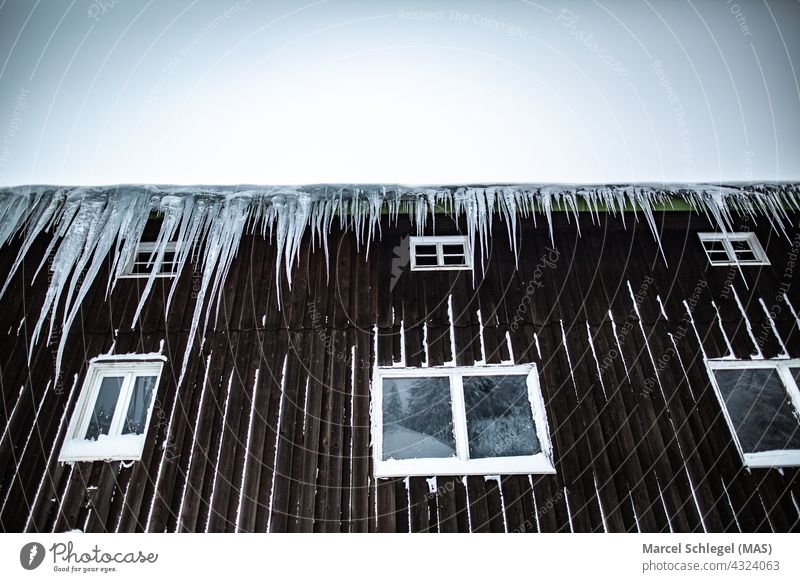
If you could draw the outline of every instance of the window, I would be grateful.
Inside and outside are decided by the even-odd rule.
[[[750,467],[796,466],[800,464],[800,393],[797,386],[800,381],[800,360],[709,360],[712,380],[725,415],[745,464]]]
[[[139,460],[141,456],[164,360],[163,356],[157,354],[144,356],[130,356],[126,362],[124,356],[95,359],[91,363],[75,409],[59,459],[63,461],[114,460]]]
[[[744,233],[699,233],[701,243],[711,264],[715,266],[740,265],[770,265],[769,261],[755,234],[751,232]]]
[[[124,272],[123,277],[136,278],[142,278],[149,277],[152,271],[155,260],[158,254],[158,248],[154,242],[140,242],[135,253],[133,255]],[[177,250],[177,242],[168,242],[164,244],[165,249],[163,259],[156,277],[173,277],[177,275],[177,270],[178,266],[176,254]]]
[[[472,257],[467,236],[410,236],[411,264],[411,270],[472,270]]]
[[[465,367],[413,369],[378,368],[373,386],[374,398],[373,425],[375,477],[445,475],[554,473],[547,421],[535,365],[520,366]]]

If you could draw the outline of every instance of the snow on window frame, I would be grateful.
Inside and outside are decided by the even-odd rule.
[[[411,271],[442,270],[473,270],[473,264],[472,250],[467,236],[463,235],[429,235],[425,236],[409,236]],[[444,245],[463,245],[464,264],[456,265],[445,265],[443,249]],[[436,246],[437,265],[418,265],[416,246]]]
[[[462,366],[454,367],[420,368],[376,367],[372,384],[373,404],[371,409],[374,473],[376,478],[423,476],[541,474],[555,474],[552,444],[544,402],[541,392],[536,364],[516,365]],[[383,379],[388,378],[425,378],[434,376],[450,378],[450,385],[453,420],[457,457],[444,458],[392,459],[383,460]],[[469,459],[469,449],[466,414],[462,377],[467,376],[510,376],[514,375],[525,376],[527,392],[535,428],[541,451],[533,455]]]
[[[745,466],[749,468],[774,468],[800,466],[800,449],[788,449],[773,451],[765,451],[746,453],[742,446],[737,432],[714,372],[719,370],[766,369],[775,371],[788,394],[795,413],[800,415],[800,388],[792,376],[791,369],[800,367],[800,359],[766,359],[762,360],[724,359],[706,359],[706,365],[710,379],[735,444]]]
[[[764,266],[771,264],[755,232],[737,232],[733,233],[707,232],[703,233],[698,233],[702,247],[709,261],[712,266]],[[732,245],[732,241],[743,241],[747,243],[751,252],[756,258],[752,260],[739,260],[739,259]],[[722,242],[727,258],[723,260],[713,259],[705,242]]]
[[[148,242],[142,241],[138,243],[136,251],[130,257],[120,278],[150,278],[150,272],[146,272],[138,273],[134,272],[134,266],[138,263],[144,262],[139,257],[145,256],[144,260],[149,264],[155,263],[156,254],[160,249],[159,245],[155,242]],[[177,261],[178,245],[177,241],[170,241],[163,244],[162,246],[165,253],[173,253],[173,261],[168,261],[164,260],[159,266],[159,270],[154,276],[157,278],[174,278],[178,276],[177,270],[178,265]]]
[[[141,459],[160,383],[165,357],[160,354],[129,354],[118,356],[100,356],[91,360],[59,454],[59,462],[110,461],[137,461]],[[104,378],[122,376],[123,380],[108,435],[103,435],[97,440],[88,440],[84,437],[89,419],[94,407]],[[156,376],[154,392],[148,409],[142,434],[122,434],[122,418],[127,414],[136,378]]]

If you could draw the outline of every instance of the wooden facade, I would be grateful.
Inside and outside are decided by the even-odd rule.
[[[39,341],[28,358],[28,337],[39,315],[47,284],[47,272],[31,280],[49,240],[39,238],[0,306],[0,435],[0,525],[3,531],[82,531],[465,532],[729,532],[799,531],[800,480],[797,469],[745,469],[704,366],[705,357],[751,357],[754,337],[765,357],[800,356],[800,323],[786,301],[800,308],[798,215],[785,238],[763,224],[740,224],[758,234],[772,265],[744,268],[745,281],[736,269],[709,266],[696,233],[713,229],[706,218],[690,212],[657,213],[666,261],[641,216],[602,216],[554,214],[554,241],[546,227],[527,218],[519,227],[519,267],[498,218],[488,258],[474,271],[411,272],[394,251],[413,230],[403,216],[396,225],[383,220],[381,240],[358,248],[353,233],[331,232],[329,261],[305,239],[290,289],[280,273],[282,310],[276,298],[275,246],[260,235],[246,235],[226,280],[216,323],[193,348],[183,385],[175,389],[189,329],[198,274],[185,268],[168,317],[163,313],[167,286],[159,280],[135,329],[130,324],[144,280],[123,278],[106,298],[107,273],[99,276],[72,329],[61,376],[54,378],[55,346]],[[370,383],[374,365],[397,363],[404,353],[407,365],[488,362],[536,362],[554,444],[557,474],[375,479],[371,470]],[[142,461],[59,464],[57,455],[90,359],[113,349],[115,353],[162,351],[167,357]],[[17,239],[0,251],[0,276],[7,274],[21,242]],[[456,232],[451,219],[437,215],[436,234]]]

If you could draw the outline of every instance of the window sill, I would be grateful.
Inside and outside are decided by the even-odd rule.
[[[555,474],[556,471],[552,463],[544,454],[540,453],[532,456],[501,457],[464,460],[456,458],[420,459],[392,459],[375,462],[375,478],[423,476],[457,476],[470,475]]]
[[[141,459],[145,439],[144,435],[127,435],[112,437],[102,436],[96,441],[91,441],[79,439],[71,439],[65,443],[59,456],[59,462],[111,461],[137,461]]]
[[[800,466],[800,450],[787,450],[783,451],[768,451],[753,453],[746,453],[743,455],[745,464],[748,468],[775,468]]]
[[[710,266],[736,266],[740,267],[761,266],[769,266],[772,264],[768,261],[709,261]]]

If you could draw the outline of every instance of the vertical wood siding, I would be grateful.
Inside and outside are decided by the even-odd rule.
[[[627,231],[617,217],[581,215],[579,227],[556,214],[554,244],[543,225],[522,224],[518,270],[502,224],[497,223],[485,270],[411,273],[395,251],[410,230],[407,221],[382,225],[382,241],[357,249],[352,233],[333,233],[329,262],[305,240],[290,290],[282,273],[276,284],[274,246],[259,236],[246,236],[225,283],[222,303],[203,344],[194,344],[183,384],[176,388],[193,306],[197,274],[185,269],[169,317],[164,316],[167,287],[159,280],[137,327],[130,326],[143,280],[121,280],[108,299],[102,275],[73,326],[61,376],[54,378],[54,345],[37,344],[28,358],[28,341],[44,297],[46,274],[30,284],[48,241],[40,239],[0,305],[0,525],[4,531],[258,531],[401,532],[796,531],[800,529],[798,468],[744,470],[705,370],[703,358],[726,356],[729,342],[737,359],[757,352],[736,297],[740,299],[761,353],[770,359],[786,348],[791,356],[800,358],[800,329],[782,294],[800,310],[800,285],[789,264],[797,259],[800,230],[795,226],[788,241],[765,228],[756,228],[773,265],[745,268],[748,288],[734,270],[709,266],[695,234],[710,228],[705,219],[686,213],[659,214],[666,263],[647,227],[627,214]],[[557,475],[375,479],[371,474],[370,383],[373,367],[399,361],[404,354],[408,366],[502,362],[537,363],[554,443]],[[57,463],[58,452],[90,358],[113,349],[115,353],[158,351],[162,342],[167,360],[141,462]],[[18,249],[13,245],[0,250],[0,276],[6,275]],[[437,234],[456,232],[450,219],[436,216]],[[758,299],[777,311],[774,332]],[[281,285],[282,309],[276,303],[276,285]]]

